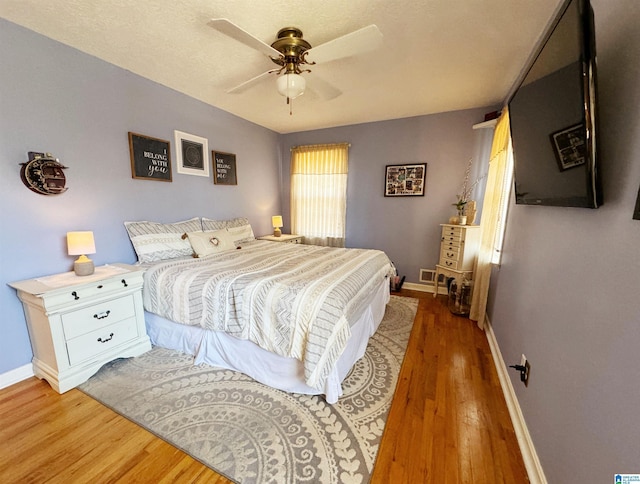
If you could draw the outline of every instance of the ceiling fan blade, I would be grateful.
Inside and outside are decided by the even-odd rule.
[[[232,88],[226,91],[229,94],[238,94],[243,92],[247,90],[267,78],[270,74],[274,72],[274,70],[269,70]]]
[[[309,76],[310,81],[309,85],[309,89],[314,92],[318,94],[323,100],[330,100],[335,98],[341,95],[342,91],[327,81],[323,79],[315,74]]]
[[[376,25],[373,24],[337,38],[320,45],[312,48],[307,51],[307,55],[310,61],[318,63],[328,62],[366,52],[379,48],[382,44],[383,35]]]
[[[270,57],[281,57],[281,53],[267,44],[233,23],[227,19],[221,18],[223,19],[213,19],[207,24],[216,30]]]

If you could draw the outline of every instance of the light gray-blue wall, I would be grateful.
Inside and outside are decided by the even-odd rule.
[[[136,260],[121,222],[144,218],[170,222],[196,215],[215,217],[248,215],[257,232],[269,233],[269,217],[281,207],[288,210],[288,192],[279,188],[280,171],[286,179],[290,145],[347,141],[352,142],[347,239],[350,246],[384,247],[412,281],[417,277],[412,267],[432,267],[437,259],[437,226],[452,214],[450,203],[460,187],[466,161],[475,148],[471,125],[482,120],[480,112],[467,111],[289,135],[285,138],[8,23],[0,19],[0,329],[0,374],[30,362],[31,351],[21,306],[7,282],[70,269],[73,258],[65,255],[64,236],[67,230],[87,229],[95,231],[98,253],[93,257],[98,265],[119,260],[130,263]],[[611,483],[614,473],[638,472],[640,446],[637,404],[640,399],[640,368],[635,361],[640,342],[640,255],[640,222],[631,219],[640,180],[640,64],[640,5],[634,0],[592,0],[596,15],[599,75],[601,152],[606,204],[598,210],[519,206],[510,206],[503,266],[494,273],[489,314],[506,363],[514,364],[524,352],[533,365],[528,389],[512,374],[513,385],[549,482]],[[174,174],[174,183],[131,180],[126,131],[133,131],[173,141],[174,128],[209,138],[210,148],[238,153],[238,187],[214,186],[211,179]],[[28,151],[50,150],[67,165],[68,193],[50,198],[28,191],[19,180],[19,166]],[[427,161],[427,195],[420,199],[382,197],[384,164]],[[281,147],[283,166],[278,166]]]
[[[118,261],[132,263],[136,259],[123,225],[125,220],[147,220],[170,222],[198,216],[217,218],[247,216],[258,234],[270,233],[270,216],[280,210],[279,163],[279,135],[90,56],[0,19],[0,263],[0,374],[29,363],[32,355],[22,307],[8,282],[71,270],[74,257],[66,255],[65,232],[76,230],[94,230],[97,253],[91,257],[99,265]],[[213,178],[177,174],[175,165],[174,129],[208,138],[209,148],[237,154],[238,186],[214,185]],[[130,131],[171,141],[173,183],[132,179],[127,135]],[[27,151],[52,152],[66,167],[68,192],[54,196],[44,196],[28,190],[20,180],[20,163],[27,162]]]
[[[96,264],[136,261],[122,222],[129,220],[175,221],[197,216],[216,218],[248,216],[257,234],[271,233],[270,216],[282,212],[288,230],[289,147],[298,144],[346,141],[351,142],[348,196],[347,239],[349,247],[370,247],[386,250],[409,282],[418,282],[419,268],[433,268],[437,263],[441,224],[456,212],[451,205],[461,187],[467,159],[478,156],[477,133],[471,129],[489,108],[455,112],[282,136],[0,19],[0,90],[2,105],[0,112],[0,203],[3,207],[0,216],[0,301],[1,305],[0,374],[28,364],[32,356],[22,308],[9,282],[70,270],[74,258],[66,255],[65,233],[74,230],[94,230],[98,252],[92,256]],[[175,129],[208,138],[209,148],[237,154],[238,186],[215,186],[210,178],[176,174],[173,135]],[[129,131],[168,140],[172,143],[173,183],[132,179],[127,135]],[[66,165],[68,193],[46,197],[29,191],[20,181],[20,163],[27,161],[27,151],[50,151]],[[424,162],[428,163],[425,197],[383,198],[385,164]]]
[[[489,313],[506,364],[518,363],[523,352],[532,363],[531,383],[525,389],[514,372],[510,375],[548,482],[577,482],[598,484],[612,481],[615,473],[637,473],[640,460],[640,421],[636,416],[640,393],[640,366],[635,362],[640,342],[640,254],[640,222],[631,219],[640,183],[640,33],[640,5],[634,0],[591,0],[595,11],[598,57],[601,157],[606,204],[598,210],[514,205],[511,201],[502,267],[494,271]],[[385,249],[409,279],[414,281],[416,267],[433,267],[437,258],[438,233],[435,227],[450,215],[450,199],[459,189],[468,155],[479,133],[468,139],[467,126],[482,120],[477,111],[453,113],[284,135],[283,179],[287,179],[289,147],[301,144],[350,141],[350,159],[347,243],[351,246],[377,246]],[[427,193],[424,199],[384,199],[381,175],[385,165],[407,161],[427,161]],[[287,183],[283,183],[283,211],[288,211]],[[401,226],[414,228],[403,233]],[[382,218],[390,225],[380,225]]]
[[[484,115],[491,107],[385,121],[283,135],[283,215],[289,220],[290,149],[294,146],[319,143],[350,142],[349,159],[346,244],[350,247],[364,247],[384,250],[395,264],[400,275],[406,276],[406,282],[419,282],[420,269],[434,269],[438,261],[441,235],[441,225],[455,214],[456,193],[460,193],[468,161],[472,158],[480,158],[482,132],[471,127],[484,120]],[[425,193],[424,197],[384,197],[385,165],[427,162]]]
[[[636,0],[592,0],[595,16],[598,62],[601,161],[604,185],[604,205],[598,210],[511,205],[507,224],[506,243],[502,268],[494,273],[490,317],[506,364],[518,363],[523,352],[531,362],[531,376],[528,388],[520,383],[515,372],[511,372],[511,380],[549,483],[575,482],[597,484],[611,482],[616,473],[640,473],[640,419],[637,412],[640,399],[640,367],[637,356],[640,346],[640,222],[632,219],[640,178],[640,6]]]

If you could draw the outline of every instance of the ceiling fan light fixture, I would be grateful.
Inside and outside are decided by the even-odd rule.
[[[291,100],[295,99],[304,93],[306,86],[306,81],[304,77],[295,73],[288,73],[277,77],[277,88],[279,93]]]

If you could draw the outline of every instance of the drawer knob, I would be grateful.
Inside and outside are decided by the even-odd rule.
[[[110,309],[106,311],[99,314],[94,314],[93,317],[99,320],[104,319],[108,317],[110,313]]]
[[[124,287],[128,287],[128,285],[125,279],[122,279],[121,281]]]
[[[70,294],[75,298],[73,299],[78,300],[79,298],[79,296],[78,296],[76,291],[74,291]]]
[[[446,261],[446,265],[450,266],[453,264],[449,261]]]
[[[115,333],[110,333],[109,337],[105,339],[103,339],[100,337],[96,340],[101,343],[105,343],[109,341],[113,338],[114,334]]]

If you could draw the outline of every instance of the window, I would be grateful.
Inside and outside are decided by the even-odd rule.
[[[499,265],[501,261],[502,249],[504,241],[504,236],[506,228],[506,221],[511,190],[513,179],[513,155],[510,137],[508,143],[506,160],[504,169],[505,171],[500,192],[501,194],[499,204],[497,208],[497,219],[495,229],[493,253],[492,254],[491,263]]]
[[[499,263],[504,235],[506,215],[510,191],[513,162],[510,146],[509,112],[504,108],[494,131],[481,219],[481,241],[475,264],[474,275],[474,287],[471,306],[470,319],[475,320],[481,329],[484,324],[492,268],[492,264]]]
[[[312,244],[341,247],[345,247],[346,221],[346,202],[348,163],[348,143],[339,144],[300,146],[292,149],[291,162],[291,222],[292,232],[305,237],[305,241]]]

